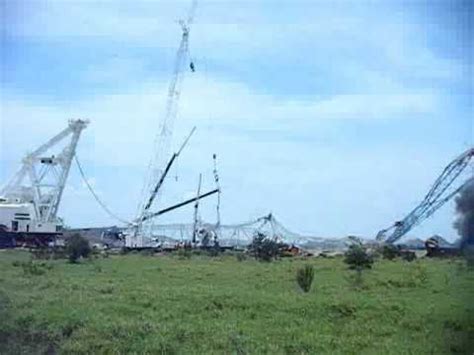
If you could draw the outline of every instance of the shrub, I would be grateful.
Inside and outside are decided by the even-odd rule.
[[[258,232],[254,237],[252,243],[248,247],[250,254],[254,256],[257,260],[270,262],[278,256],[280,251],[279,248],[279,244],[275,241],[269,238],[265,234]]]
[[[297,282],[301,289],[305,292],[309,292],[314,278],[314,269],[312,265],[307,264],[303,267],[298,269],[297,272],[296,278]]]
[[[401,252],[401,258],[406,261],[410,262],[415,260],[417,257],[416,258],[416,253],[412,251],[405,251]]]
[[[353,243],[346,252],[344,262],[349,265],[349,268],[360,272],[365,269],[370,269],[374,261],[372,256],[368,253],[366,247],[361,243]]]
[[[81,257],[86,258],[90,255],[91,251],[88,241],[79,234],[74,234],[67,240],[66,245],[66,252],[68,256],[70,263],[76,263]]]
[[[399,249],[398,247],[392,244],[384,244],[382,248],[382,254],[383,258],[388,260],[392,260],[399,256],[400,256]]]

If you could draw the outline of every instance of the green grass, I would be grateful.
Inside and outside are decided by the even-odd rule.
[[[61,260],[43,262],[33,261],[36,267],[25,266],[31,258],[27,252],[1,251],[0,259],[0,353],[157,353],[202,354],[207,353],[243,354],[250,353],[299,354],[306,353],[423,354],[472,353],[474,334],[474,271],[467,270],[461,260],[421,260],[411,263],[400,261],[377,261],[372,270],[365,272],[362,285],[356,286],[342,259],[287,259],[264,264],[253,260],[240,261],[231,256],[213,258],[198,256],[189,259],[172,256],[153,257],[136,255],[114,256],[74,265]],[[309,293],[301,292],[295,280],[296,270],[309,263],[314,266],[314,283]]]

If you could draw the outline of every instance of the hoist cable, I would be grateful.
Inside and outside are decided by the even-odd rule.
[[[111,211],[107,206],[99,197],[90,184],[87,179],[83,169],[81,165],[77,156],[75,154],[74,158],[79,171],[82,178],[86,186],[94,198],[97,202],[108,215],[114,219],[119,221],[128,225],[131,225],[132,223],[121,218]]]

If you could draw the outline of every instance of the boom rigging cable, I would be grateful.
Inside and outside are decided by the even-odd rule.
[[[79,171],[82,178],[89,191],[90,191],[92,195],[97,202],[108,215],[113,218],[119,221],[128,225],[131,225],[132,223],[121,218],[111,211],[107,206],[98,196],[88,181],[81,165],[77,156],[75,154],[74,158]]]

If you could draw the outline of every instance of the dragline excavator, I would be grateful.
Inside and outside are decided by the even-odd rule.
[[[62,221],[57,215],[59,207],[72,162],[81,133],[87,126],[89,121],[78,119],[69,121],[68,127],[63,130],[44,144],[31,153],[27,154],[22,161],[21,167],[13,177],[0,191],[0,247],[5,247],[25,244],[34,245],[46,245],[53,240],[55,236],[60,235],[62,228]],[[55,148],[59,151],[53,155]]]
[[[474,177],[471,170],[469,178],[465,182],[461,182],[461,173],[467,169],[474,163],[474,148],[470,148],[447,165],[441,174],[430,189],[421,203],[402,220],[396,222],[388,228],[381,230],[376,237],[376,241],[392,244],[399,240],[415,226],[419,224],[425,220],[438,210],[442,206],[457,194],[466,186],[474,181]],[[474,169],[473,165],[470,169]]]
[[[160,121],[159,129],[155,142],[154,152],[150,162],[148,171],[137,216],[131,228],[127,233],[126,242],[126,247],[145,247],[151,240],[151,232],[153,224],[152,218],[184,205],[180,204],[155,212],[151,212],[152,206],[159,198],[164,181],[171,167],[193,133],[194,128],[179,150],[171,156],[168,162],[170,147],[174,124],[178,113],[178,107],[185,70],[189,59],[189,67],[192,73],[196,71],[195,65],[190,58],[189,51],[189,35],[197,4],[197,0],[193,0],[191,6],[187,19],[179,21],[182,32],[181,40],[175,57],[174,68],[171,80],[169,84],[165,112]],[[204,196],[198,196],[197,199],[216,193],[216,191],[212,191]],[[185,204],[191,203],[189,200]]]

